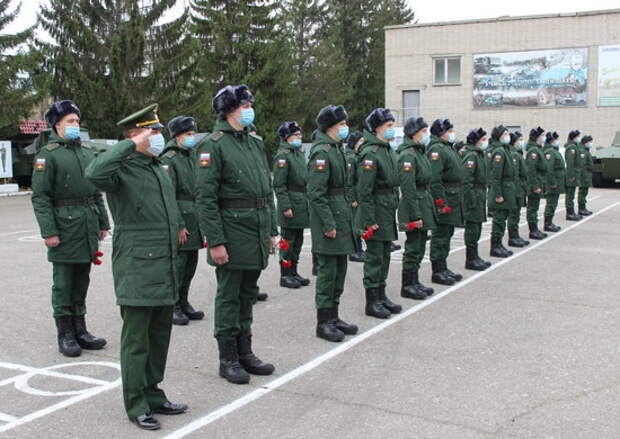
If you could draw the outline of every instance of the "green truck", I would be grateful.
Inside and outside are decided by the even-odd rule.
[[[594,187],[606,187],[613,186],[616,179],[620,179],[620,131],[617,131],[611,146],[601,147],[596,147],[592,153],[594,165],[593,174],[593,183]]]

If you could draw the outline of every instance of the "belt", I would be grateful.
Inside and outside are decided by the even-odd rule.
[[[421,191],[426,191],[428,189],[428,185],[417,185],[416,188],[416,190]]]
[[[479,189],[481,189],[486,190],[486,186],[481,184],[474,184],[474,188]]]
[[[386,195],[393,194],[394,192],[393,188],[378,188],[373,190],[373,195]]]
[[[463,183],[461,182],[444,182],[443,185],[449,187],[459,187],[463,186]]]
[[[223,199],[219,201],[220,208],[265,208],[268,204],[268,200],[265,198],[260,198],[256,199]]]
[[[288,190],[292,192],[305,192],[305,188],[304,186],[300,186],[290,185],[289,187],[288,185]]]
[[[328,196],[343,195],[345,195],[345,188],[343,187],[331,187],[333,188],[328,188],[327,193]]]
[[[177,194],[176,197],[177,200],[186,201],[195,201],[195,197],[194,195],[184,194]]]
[[[90,205],[95,204],[96,200],[94,196],[89,197],[73,198],[60,199],[54,200],[54,206],[56,207],[77,206],[86,205]]]

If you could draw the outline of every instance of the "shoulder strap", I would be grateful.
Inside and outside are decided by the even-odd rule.
[[[224,133],[223,131],[217,131],[215,132],[209,136],[209,139],[216,142],[220,140],[223,137]]]
[[[48,151],[52,151],[60,147],[61,145],[58,143],[48,143],[50,144],[46,144],[44,148],[48,150]]]

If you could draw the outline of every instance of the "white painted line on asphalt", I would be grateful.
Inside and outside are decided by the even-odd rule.
[[[16,417],[5,413],[1,413],[0,411],[0,421],[5,422],[12,422],[16,420],[18,418]]]
[[[275,390],[300,376],[304,375],[329,360],[343,353],[376,334],[447,296],[504,265],[553,240],[567,232],[589,221],[599,215],[615,207],[620,205],[620,200],[569,226],[541,241],[536,242],[517,252],[512,256],[495,263],[485,271],[473,275],[469,277],[424,301],[354,337],[308,362],[271,381],[260,388],[256,389],[237,399],[195,420],[163,437],[163,439],[180,439],[206,426],[236,410],[241,408]]]

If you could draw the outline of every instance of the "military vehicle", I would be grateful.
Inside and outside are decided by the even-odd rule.
[[[617,131],[611,146],[601,147],[595,147],[592,152],[594,165],[593,174],[593,187],[603,187],[612,186],[615,182],[616,179],[620,179],[620,131]]]

